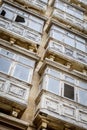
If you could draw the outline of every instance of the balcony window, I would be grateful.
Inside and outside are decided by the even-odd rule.
[[[84,15],[82,11],[76,9],[74,13],[75,17],[79,18],[79,19],[83,20],[83,15]]]
[[[52,76],[58,78],[60,78],[60,72],[56,70],[52,69],[47,69],[47,71],[46,72]]]
[[[30,16],[29,19],[29,23],[28,27],[38,32],[42,32],[43,22],[44,24],[43,20],[40,19],[36,17],[32,16]]]
[[[73,47],[75,47],[75,40],[67,36],[65,36],[64,41],[67,45],[69,45]]]
[[[21,16],[17,15],[16,20],[15,18],[15,22],[25,23],[25,19]]]
[[[28,81],[30,70],[30,69],[26,67],[19,64],[17,64],[15,69],[14,72],[13,76],[24,81]]]
[[[86,42],[85,38],[83,38],[71,32],[61,28],[60,30],[60,27],[56,26],[53,25],[51,28],[50,33],[50,37],[54,38],[54,39],[62,42],[63,43],[73,47],[84,52],[86,52]]]
[[[2,48],[0,53],[4,56],[11,58],[13,58],[14,55],[15,54],[7,50],[3,49]]]
[[[80,42],[76,41],[76,48],[84,52],[85,52],[85,44],[83,44]]]
[[[74,100],[74,87],[68,84],[64,84],[64,97]]]
[[[79,81],[79,86],[82,88],[87,89],[87,82],[83,81]]]
[[[65,75],[65,80],[71,83],[74,83],[75,82],[74,78],[67,75]]]
[[[87,91],[79,90],[79,101],[82,105],[86,105],[87,107]]]
[[[60,82],[59,80],[49,77],[48,86],[47,85],[47,90],[53,93],[58,95],[59,94]]]
[[[0,57],[0,71],[6,73],[8,73],[9,70],[11,65],[11,61],[8,59],[4,57]]]
[[[19,62],[28,66],[29,66],[33,68],[35,64],[35,62],[33,60],[20,56],[19,55],[18,60]]]
[[[66,11],[68,13],[74,15],[74,11],[72,6],[68,5],[70,6],[67,6]]]
[[[1,11],[0,15],[4,17],[10,19],[8,20],[12,20],[14,15],[12,11],[8,10],[3,8]]]
[[[53,33],[53,37],[58,40],[61,41],[63,41],[63,34],[59,32],[55,31]]]
[[[31,59],[26,58],[22,56],[18,55],[4,49],[1,49],[0,52],[1,56],[0,54],[0,72],[2,72],[12,76],[23,81],[30,82],[31,82],[32,77],[33,73],[33,70],[35,65],[35,61]]]
[[[31,20],[30,22],[29,20],[29,27],[34,30],[40,32],[41,32],[41,25],[37,23],[36,22]]]
[[[44,24],[44,20],[41,19],[36,16],[29,14],[25,12],[23,14],[23,11],[18,9],[19,8],[13,8],[13,7],[6,5],[8,4],[3,4],[1,9],[0,7],[0,14],[1,16],[10,20],[13,22],[15,22],[19,24],[19,25],[23,25],[30,28],[27,29],[31,28],[31,29],[36,31],[40,33],[42,33],[43,26]],[[14,9],[12,11],[11,7],[12,8]]]
[[[65,11],[65,6],[66,6],[62,1],[58,0],[56,0],[54,6],[59,9],[63,11]]]
[[[55,7],[60,10],[65,12],[66,13],[67,13],[73,16],[74,17],[79,18],[77,19],[83,20],[83,11],[81,11],[78,9],[77,9],[74,7],[70,5],[59,0],[56,0],[54,6]]]

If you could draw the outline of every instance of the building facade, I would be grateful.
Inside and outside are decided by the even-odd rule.
[[[87,130],[87,0],[0,0],[0,130]]]

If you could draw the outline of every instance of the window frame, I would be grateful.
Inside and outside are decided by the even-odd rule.
[[[61,90],[61,83],[60,79],[59,79],[47,74],[45,78],[46,85],[45,89],[47,89],[45,90],[53,94],[58,95],[62,95],[60,94]],[[59,86],[57,86],[58,90],[58,93],[53,92],[48,89],[49,81],[50,78],[59,82]]]
[[[63,85],[62,94],[63,98],[73,101],[77,102],[76,99],[76,91],[74,85],[64,82]],[[74,94],[72,95],[74,95],[73,99],[72,99],[68,97],[64,96],[64,85],[69,85],[67,86],[73,87]]]
[[[11,51],[1,48],[0,49],[0,57],[3,57],[8,58],[6,59],[11,61],[10,67],[9,65],[8,73],[3,72],[5,71],[0,71],[1,72],[8,75],[13,77],[17,79],[18,80],[23,81],[29,83],[31,83],[34,69],[35,65],[35,60],[34,60],[30,58],[29,61],[30,62],[31,61],[32,62],[33,60],[33,67],[31,62],[31,65],[27,65],[17,60],[21,57],[25,58],[26,61],[26,57],[23,56],[19,54],[14,53]],[[20,78],[15,77],[14,75],[15,69],[18,64],[23,67],[25,68],[25,66],[28,70],[29,68],[29,74],[28,72],[27,78],[28,79],[24,80]],[[6,57],[6,56],[1,54],[2,49],[3,50],[7,50],[5,51],[13,53],[13,57],[12,58]],[[28,59],[28,58],[27,57],[27,59]]]
[[[0,12],[2,12],[2,10],[11,11],[9,12],[13,13],[13,18],[10,19],[8,18],[5,19],[8,19],[13,22],[17,23],[18,25],[27,27],[34,31],[36,31],[38,33],[42,33],[44,25],[44,20],[30,13],[31,14],[29,14],[25,12],[24,16],[22,10],[17,9],[19,8],[15,8],[12,10],[10,10],[9,7],[11,8],[11,6],[8,7],[8,4],[3,4],[1,8],[0,7]],[[33,27],[29,25],[31,21],[32,24],[32,20],[35,24],[37,23],[39,27],[39,29],[31,28]],[[15,19],[16,21],[17,16],[23,17],[25,21],[24,23],[20,22],[16,22]],[[5,18],[5,16],[1,16],[4,17]],[[36,17],[36,21],[35,19]]]
[[[80,51],[85,52],[86,53],[86,48],[87,48],[86,41],[85,38],[83,38],[79,36],[78,35],[66,30],[66,29],[63,29],[64,30],[64,32],[63,31],[62,32],[58,30],[58,27],[59,29],[61,28],[62,29],[62,27],[59,27],[59,26],[53,25],[51,27],[49,31],[49,36],[56,40],[59,41],[60,43],[63,43],[64,45],[68,45],[68,46],[72,47]],[[74,44],[72,44],[71,45],[65,42],[66,36],[67,38],[71,38],[73,40]],[[59,32],[62,35],[62,40],[59,40],[58,37],[56,37],[54,35],[56,33],[56,36],[58,35]],[[80,44],[81,44],[83,49],[79,49],[79,48],[77,48],[77,41]],[[78,39],[80,38],[81,39],[80,41]],[[71,34],[72,36],[70,36]],[[83,40],[81,41],[81,40]],[[82,42],[82,41],[84,41]],[[69,35],[68,34],[69,34]]]
[[[86,100],[86,104],[84,104],[84,102],[82,103],[81,98],[80,98],[80,92],[86,92],[86,95],[87,95],[87,91],[86,90],[80,88],[78,89],[78,103],[85,106],[87,106],[87,100],[85,99],[84,100]],[[82,97],[82,95],[81,96]],[[86,97],[87,97],[87,96]],[[83,99],[82,99],[83,100]],[[81,101],[81,102],[80,101]]]

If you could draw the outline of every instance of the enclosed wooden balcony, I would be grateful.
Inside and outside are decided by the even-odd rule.
[[[86,81],[83,76],[83,81],[81,78],[80,80],[80,75],[74,75],[67,73],[63,71],[62,66],[60,71],[56,65],[56,68],[52,67],[52,60],[49,64],[48,62],[49,65],[46,64],[42,65],[42,69],[41,67],[39,72],[41,77],[41,78],[39,86],[39,92],[36,99],[36,111],[35,115],[34,122],[37,127],[38,130],[41,126],[42,128],[41,124],[37,125],[38,123],[36,122],[43,122],[47,123],[46,128],[44,129],[49,129],[56,130],[60,129],[61,130],[65,130],[65,128],[66,128],[70,130],[86,130],[87,128],[87,100],[86,102],[87,94],[87,89],[86,84],[87,86],[87,79]]]
[[[11,115],[15,117],[20,117],[22,115],[24,111],[27,107],[28,103],[29,93],[30,87],[26,86],[27,85],[18,84],[14,82],[8,80],[8,77],[7,79],[5,78],[0,77],[0,111],[6,114]],[[1,77],[1,73],[0,75]]]
[[[33,72],[35,65],[35,61],[37,61],[33,59],[28,57],[27,59],[26,57],[19,54],[12,51],[14,50],[8,50],[4,48],[0,48],[0,112],[2,112],[6,114],[11,115],[15,117],[20,117],[23,113],[26,108],[27,108],[28,104],[29,95],[30,89],[32,85],[32,80]],[[3,43],[4,45],[6,44],[4,43]],[[20,52],[20,49],[19,50]],[[25,52],[26,54],[26,51]],[[23,52],[22,53],[23,55]],[[29,52],[28,53],[29,55]],[[37,60],[37,57],[36,58]]]
[[[33,44],[37,44],[40,45],[41,41],[42,33],[44,24],[44,20],[34,15],[30,14],[25,11],[24,12],[16,7],[14,6],[12,6],[6,3],[3,3],[1,7],[0,8],[0,31],[4,32],[5,34],[10,35],[10,36],[15,38],[16,39],[21,39],[22,41],[29,42]]]
[[[63,2],[64,1],[57,0],[59,1],[56,0],[54,6],[53,17],[57,19],[58,19],[64,23],[64,21],[67,25],[71,25],[71,27],[75,27],[76,28],[85,31],[83,30],[87,31],[87,20],[86,15],[84,10],[80,10],[80,9],[68,4]]]
[[[87,58],[86,53],[84,53],[80,51],[79,51],[76,49],[66,45],[60,44],[62,43],[57,42],[54,40],[50,39],[47,44],[46,47],[46,56],[48,52],[48,54],[50,54],[55,55],[61,58],[63,58],[67,60],[72,62],[76,62],[78,64],[83,64],[85,67],[87,64]]]
[[[70,62],[72,64],[73,68],[81,71],[82,71],[84,67],[85,69],[87,66],[87,50],[86,35],[85,36],[66,29],[67,28],[61,28],[63,27],[58,25],[52,24],[49,30],[47,44],[46,42],[45,49],[46,49],[45,53],[44,58],[48,57],[49,58],[51,54],[54,58],[54,62],[55,61],[59,62],[63,64],[66,64],[66,62]]]

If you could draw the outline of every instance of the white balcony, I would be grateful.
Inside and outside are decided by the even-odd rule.
[[[64,58],[65,60],[65,58],[69,60],[71,60],[75,62],[75,61],[81,63],[85,65],[87,65],[87,57],[85,53],[81,53],[83,52],[77,50],[77,49],[70,47],[66,45],[64,45],[55,41],[51,40],[48,42],[48,45],[46,49],[48,52],[51,52],[55,54]]]
[[[34,31],[33,30],[26,27],[24,27],[15,23],[13,23],[9,21],[5,20],[1,18],[0,19],[0,30],[1,30],[8,34],[9,35],[10,35],[16,38],[22,39],[24,41],[30,42],[28,41],[35,43],[36,44],[40,44],[41,40],[41,35],[38,33]]]
[[[75,17],[75,16],[72,15],[62,11],[58,9],[54,9],[53,13],[53,17],[58,18],[61,20],[66,22],[73,26],[73,25],[77,27],[78,28],[83,29],[87,31],[87,21],[83,20],[80,19]]]
[[[69,123],[67,124],[71,127],[75,126],[73,127],[75,128],[76,126],[78,130],[80,128],[81,130],[86,129],[87,129],[87,109],[83,107],[82,106],[62,98],[58,96],[58,97],[46,92],[47,93],[43,92],[41,96],[40,94],[37,99],[37,101],[39,101],[38,105],[37,103],[36,111],[39,113],[43,113],[41,114],[46,115],[46,117],[50,123],[51,119],[52,119],[52,124],[54,121],[54,125],[55,127],[55,123],[58,119],[58,121],[62,122],[62,126],[61,127],[65,124]],[[38,114],[37,115],[38,117]]]
[[[22,56],[22,55],[17,53],[17,54],[12,51],[13,50],[8,50],[4,48],[0,48],[0,110],[2,110],[2,112],[11,114],[14,116],[16,112],[16,117],[22,115],[24,111],[27,107],[28,103],[29,93],[32,83],[32,78],[35,65],[35,60],[29,57]],[[25,53],[26,55],[26,51],[23,50]],[[3,40],[2,44],[3,43],[5,45]],[[17,52],[17,49],[13,49],[16,50]],[[18,51],[19,52],[20,48]],[[23,55],[23,52],[22,53]]]
[[[69,24],[80,29],[87,31],[87,23],[86,14],[83,12],[85,11],[79,8],[75,8],[77,7],[73,5],[71,5],[65,1],[59,0],[55,0],[54,6],[53,17],[57,18],[63,21],[63,22],[67,22],[67,24]]]
[[[71,47],[77,50],[77,51],[87,53],[87,52],[86,38],[85,37],[72,32],[65,29],[59,26],[52,25],[49,32],[48,39],[53,38],[51,39],[55,39],[53,40],[65,46]]]
[[[36,109],[34,121],[36,125],[38,121],[43,121],[44,118],[47,123],[47,127],[48,125],[47,129],[56,128],[55,130],[61,129],[59,130],[64,130],[64,126],[67,124],[71,129],[72,130],[78,130],[78,129],[82,130],[86,130],[87,128],[87,87],[87,83],[86,78],[87,80],[87,74],[83,76],[84,75],[81,75],[75,71],[73,71],[67,70],[69,69],[65,67],[60,64],[55,64],[54,61],[45,59],[44,63],[43,64],[39,70],[39,73],[41,78],[39,84],[39,91],[37,95],[36,102],[35,100],[36,105]],[[64,69],[65,68],[67,69]]]
[[[12,115],[16,117],[23,113],[23,111],[27,108],[28,102],[29,92],[30,88],[29,86],[17,83],[17,81],[13,82],[9,80],[7,79],[9,78],[0,78],[0,109],[6,111],[4,112],[8,112]],[[15,111],[16,110],[18,111]]]
[[[21,39],[22,41],[31,42],[36,44],[40,44],[41,40],[41,36],[43,29],[44,24],[44,20],[34,15],[32,15],[32,14],[21,10],[16,7],[14,7],[8,4],[5,3],[4,2],[0,8],[0,27],[1,31],[4,31],[4,33],[8,33],[7,34],[17,38],[17,39]]]

